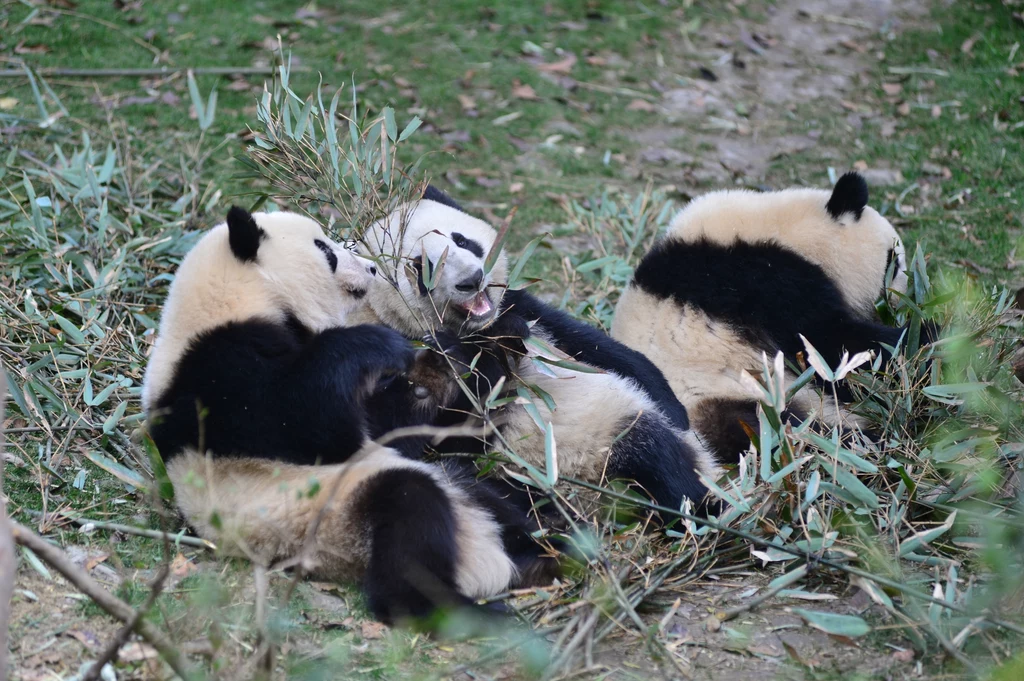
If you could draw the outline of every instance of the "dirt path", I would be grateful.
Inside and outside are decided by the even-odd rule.
[[[822,123],[846,125],[852,146],[859,130],[874,125],[890,135],[896,123],[863,107],[857,94],[871,84],[870,74],[884,54],[885,42],[926,15],[926,5],[919,0],[897,3],[887,0],[784,0],[774,5],[753,10],[767,17],[763,23],[741,19],[700,29],[700,33],[680,42],[664,56],[665,66],[657,80],[664,90],[657,123],[644,130],[622,132],[640,146],[632,159],[634,175],[674,182],[686,191],[743,181],[755,185],[763,181],[776,161],[802,152],[846,166],[850,150],[821,148]],[[876,186],[892,184],[897,174],[881,168],[868,170],[868,181]],[[700,74],[700,78],[679,79],[676,74]]]

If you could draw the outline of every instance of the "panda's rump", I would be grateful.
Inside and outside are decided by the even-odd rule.
[[[353,522],[351,508],[354,491],[367,478],[389,467],[388,457],[373,451],[361,452],[344,464],[317,466],[296,465],[264,459],[204,456],[192,448],[172,458],[166,467],[175,489],[176,503],[186,519],[200,535],[216,543],[221,550],[231,555],[240,555],[265,565],[277,560],[296,557],[304,546],[313,521],[323,511],[312,553],[316,573],[326,579],[350,580],[360,576],[369,548],[368,531]]]
[[[262,564],[296,557],[308,549],[304,562],[309,572],[323,579],[348,581],[361,578],[367,569],[375,537],[372,520],[366,513],[366,496],[391,492],[374,485],[388,472],[405,471],[425,480],[450,506],[454,528],[453,546],[447,547],[455,565],[452,580],[460,593],[470,597],[490,596],[507,589],[515,577],[515,567],[503,549],[501,527],[487,511],[474,502],[437,467],[404,458],[394,450],[369,443],[344,464],[319,466],[296,465],[263,459],[204,456],[190,449],[170,459],[166,469],[175,489],[177,506],[200,535],[216,543],[226,554],[241,555]],[[415,546],[397,547],[412,559],[417,555]],[[306,543],[313,521],[317,521],[315,540]]]

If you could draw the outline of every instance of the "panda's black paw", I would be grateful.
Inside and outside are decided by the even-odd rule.
[[[522,355],[526,354],[525,342],[531,335],[530,326],[524,317],[506,310],[499,315],[493,324],[477,333],[488,342],[497,345],[505,352]]]
[[[388,373],[407,373],[413,366],[417,352],[411,342],[398,332],[388,327],[377,325],[366,325],[363,334],[363,343],[371,352],[377,365],[375,369]]]
[[[446,356],[455,362],[457,367],[465,371],[478,351],[473,345],[454,333],[445,329],[439,329],[424,337],[423,342],[431,348],[438,361],[447,365],[442,355]]]

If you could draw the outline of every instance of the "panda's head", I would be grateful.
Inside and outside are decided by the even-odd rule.
[[[178,268],[164,305],[156,344],[149,362],[143,394],[144,408],[168,384],[174,365],[197,335],[228,323],[260,319],[276,323],[295,322],[314,332],[346,324],[348,316],[363,305],[377,269],[374,265],[329,239],[314,220],[298,214],[286,212],[251,214],[242,208],[231,207],[226,222],[213,227],[191,249]]]
[[[397,286],[379,277],[370,290],[367,300],[381,321],[411,336],[418,336],[426,331],[443,327],[460,334],[472,332],[491,324],[497,314],[507,281],[507,262],[502,252],[488,272],[485,262],[498,234],[489,224],[466,213],[446,195],[429,186],[422,199],[401,206],[385,219],[372,226],[363,240],[371,255],[386,259],[394,270]]]
[[[748,190],[730,190],[710,193],[694,200],[674,218],[667,238],[694,241],[702,239],[727,245],[736,241],[751,242],[774,242],[793,251],[822,268],[835,283],[852,309],[868,317],[884,288],[889,263],[895,262],[892,289],[905,292],[907,283],[907,263],[903,244],[890,222],[868,205],[868,187],[862,176],[852,172],[842,176],[831,191],[802,188],[760,193]]]

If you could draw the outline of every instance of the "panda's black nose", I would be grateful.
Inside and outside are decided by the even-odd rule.
[[[473,274],[456,284],[456,289],[461,292],[473,292],[478,291],[483,280],[483,269],[478,269]]]
[[[375,276],[377,272],[377,268],[373,265],[371,265],[367,267],[368,271],[371,276]]]

